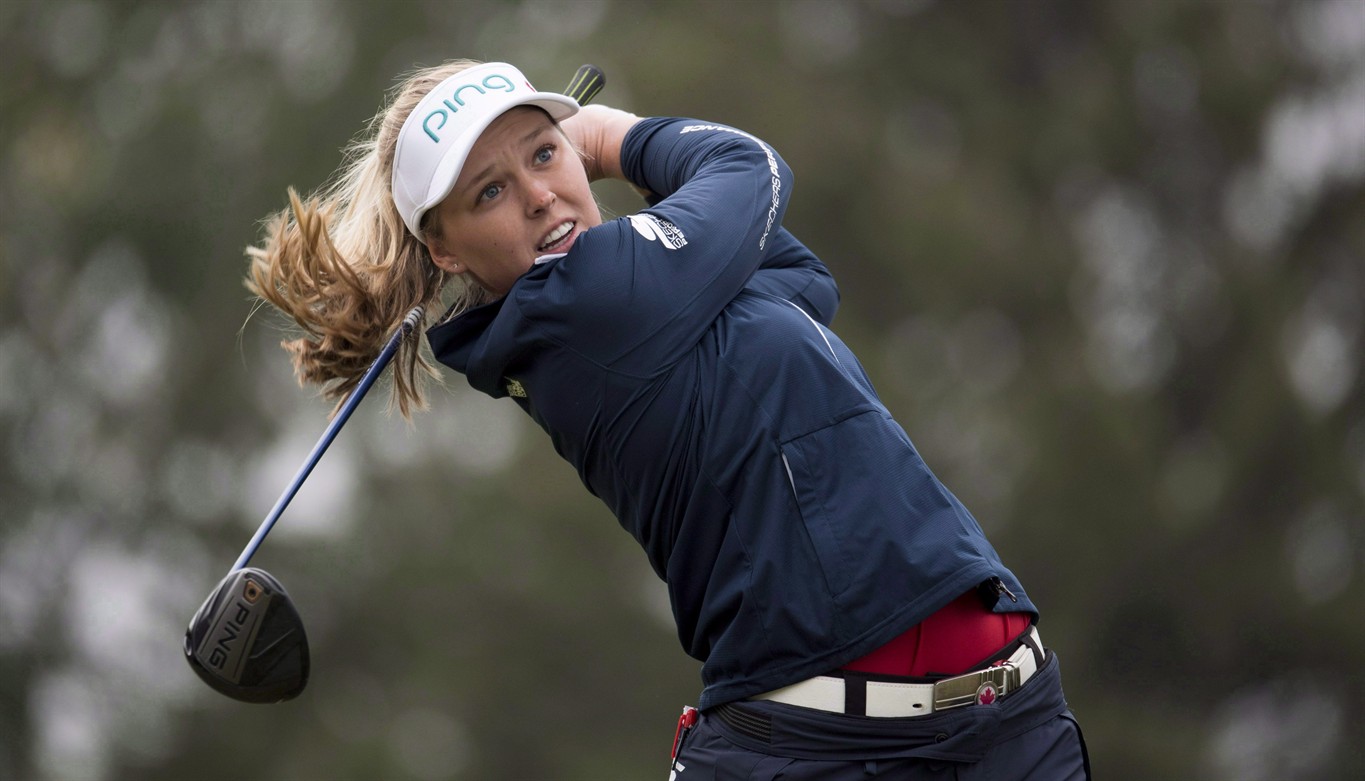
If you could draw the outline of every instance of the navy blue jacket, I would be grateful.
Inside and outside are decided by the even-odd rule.
[[[630,180],[660,196],[642,213],[603,224],[580,235],[567,255],[542,259],[498,301],[468,311],[427,331],[435,356],[492,397],[510,396],[549,434],[556,449],[642,546],[656,572],[666,580],[682,645],[703,664],[703,708],[764,692],[836,668],[875,649],[981,582],[997,576],[1011,592],[995,609],[1037,612],[963,505],[936,479],[879,399],[857,359],[829,327],[839,296],[825,265],[780,225],[791,191],[791,171],[769,146],[747,133],[688,120],[657,118],[640,121],[624,141],[621,164]]]

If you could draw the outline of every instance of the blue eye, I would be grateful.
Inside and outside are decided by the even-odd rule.
[[[494,184],[490,184],[480,192],[479,200],[490,200],[495,197],[500,193],[502,188],[501,185]]]
[[[536,162],[543,163],[549,162],[554,156],[554,149],[553,145],[547,145],[537,150],[535,157]]]

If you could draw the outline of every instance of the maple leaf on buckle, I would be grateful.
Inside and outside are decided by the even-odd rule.
[[[984,684],[978,692],[977,698],[978,704],[985,705],[990,705],[996,700],[997,696],[995,688],[989,684]]]

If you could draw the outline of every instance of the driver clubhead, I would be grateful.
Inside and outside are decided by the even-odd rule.
[[[184,638],[184,650],[190,666],[209,686],[231,698],[250,703],[276,703],[294,698],[304,690],[308,679],[310,664],[307,640],[300,615],[280,582],[262,569],[244,568],[228,574],[208,597],[191,621]]]

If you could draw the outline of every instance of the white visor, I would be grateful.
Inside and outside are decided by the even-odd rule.
[[[423,215],[447,196],[458,178],[465,160],[484,129],[507,110],[520,105],[531,105],[543,108],[556,123],[575,114],[580,109],[576,101],[563,94],[537,91],[517,68],[509,64],[494,62],[471,67],[446,79],[425,96],[405,121],[397,140],[391,184],[394,203],[409,232],[425,243],[420,227]]]

